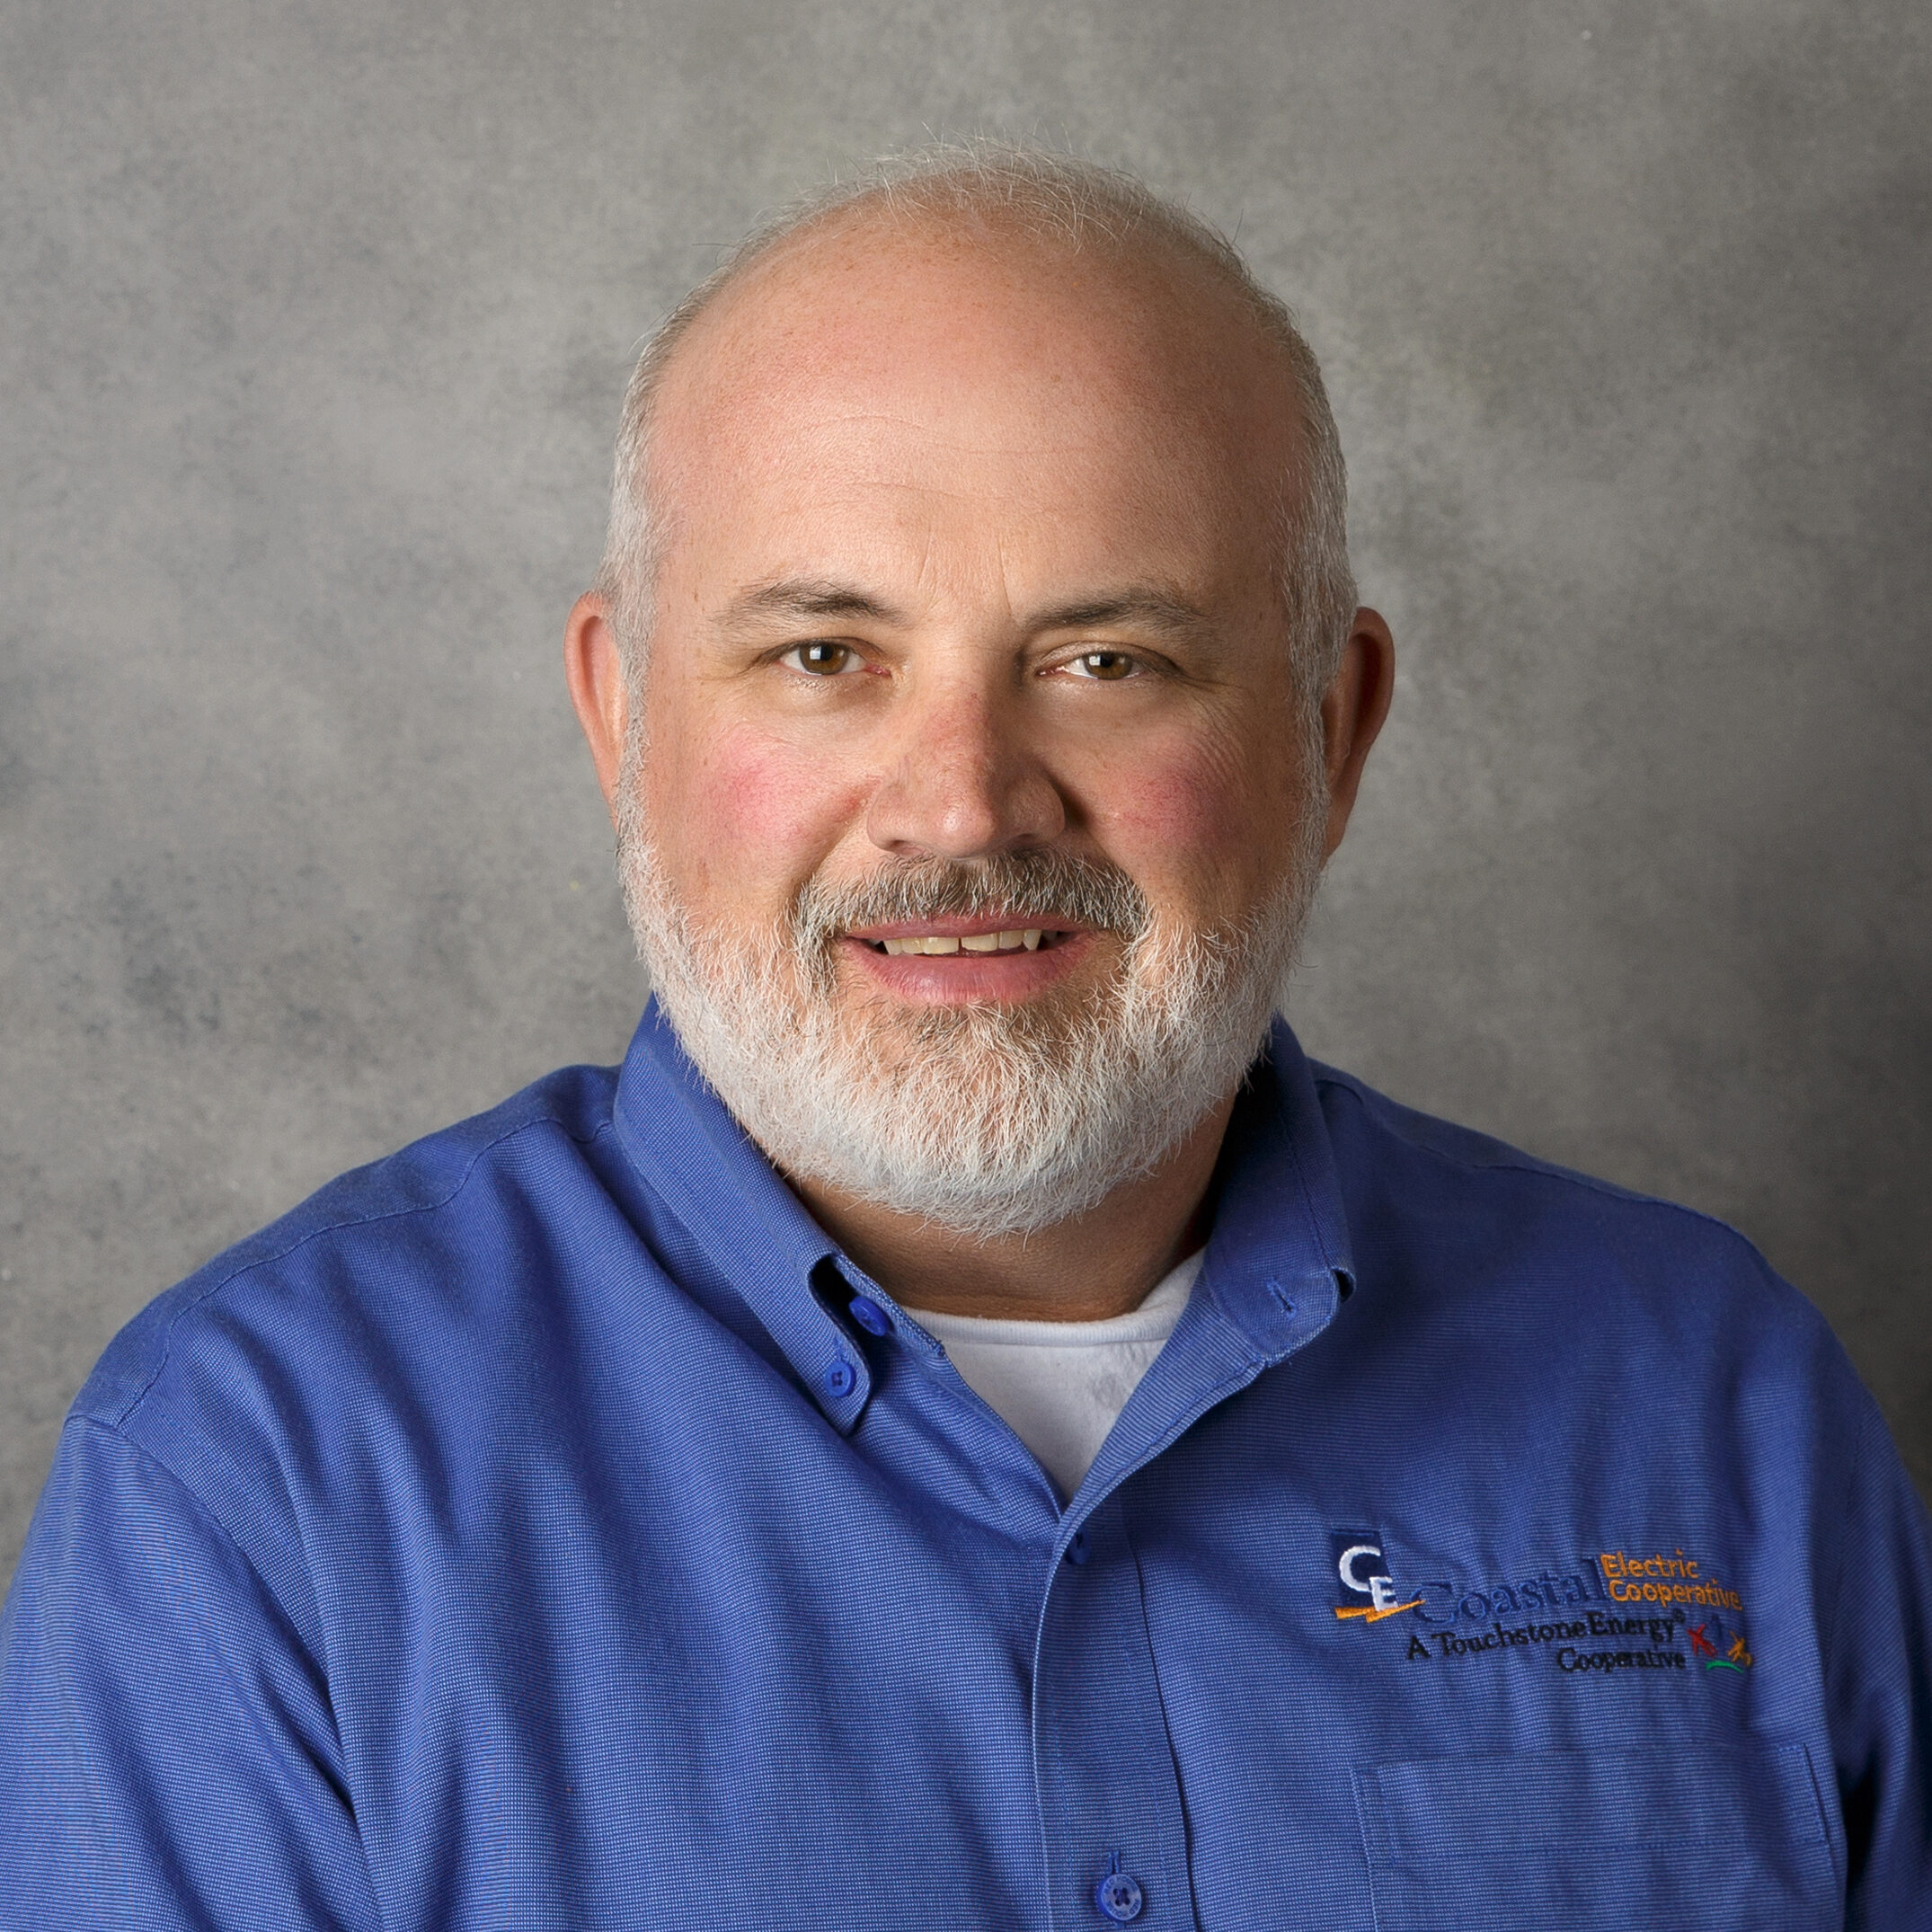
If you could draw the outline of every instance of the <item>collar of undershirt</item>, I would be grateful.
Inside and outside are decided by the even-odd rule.
[[[973,1316],[938,1313],[908,1304],[905,1312],[943,1343],[1067,1349],[1103,1347],[1162,1341],[1173,1331],[1200,1272],[1205,1251],[1200,1249],[1163,1277],[1137,1307],[1115,1316],[1086,1321],[1064,1321]]]

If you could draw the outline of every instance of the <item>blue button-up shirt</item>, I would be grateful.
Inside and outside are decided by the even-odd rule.
[[[1550,1168],[1307,1065],[1284,1027],[1242,1095],[1217,1176],[1212,1238],[1190,1306],[1070,1503],[894,1300],[842,1255],[699,1080],[653,1011],[620,1071],[567,1069],[492,1112],[350,1175],[156,1302],[116,1340],[75,1404],[6,1609],[0,1656],[0,1924],[15,1928],[1827,1928],[1932,1924],[1924,1745],[1928,1721],[1926,1522],[1870,1401],[1814,1311],[1722,1226]]]

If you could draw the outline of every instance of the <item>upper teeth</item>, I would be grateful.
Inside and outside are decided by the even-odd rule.
[[[1036,949],[1041,943],[1043,929],[1026,929],[962,936],[919,935],[884,939],[882,943],[886,953],[891,955],[911,954],[944,955],[961,952],[987,953]]]

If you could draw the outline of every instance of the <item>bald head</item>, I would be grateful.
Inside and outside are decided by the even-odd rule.
[[[692,519],[729,526],[729,501],[784,448],[821,477],[850,460],[892,462],[889,421],[908,439],[953,446],[955,460],[1023,432],[1056,457],[1068,492],[1082,464],[1105,483],[1186,499],[1198,514],[1243,521],[1266,546],[1300,686],[1311,699],[1325,685],[1346,638],[1355,594],[1347,566],[1342,460],[1318,369],[1284,306],[1258,285],[1221,236],[1127,177],[1034,151],[977,145],[906,156],[800,204],[748,239],[667,321],[644,350],[625,403],[608,545],[599,584],[634,662],[649,635],[660,566]],[[1037,510],[1064,514],[1072,495]],[[872,439],[852,435],[869,418]]]

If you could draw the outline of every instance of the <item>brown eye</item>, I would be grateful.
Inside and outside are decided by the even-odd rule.
[[[1118,681],[1130,676],[1136,667],[1136,660],[1127,652],[1101,650],[1087,652],[1074,660],[1072,666],[1077,675],[1103,681]]]
[[[821,677],[835,676],[853,667],[856,655],[849,645],[834,642],[819,641],[793,647],[781,660],[791,664],[796,669]]]

